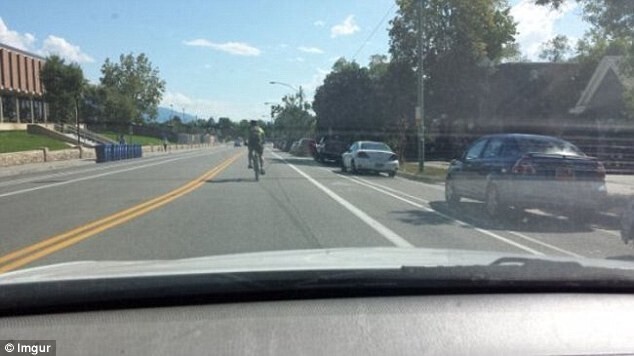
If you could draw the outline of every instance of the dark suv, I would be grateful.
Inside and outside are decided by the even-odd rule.
[[[323,136],[319,141],[316,146],[315,160],[319,162],[331,161],[340,162],[341,160],[341,155],[347,150],[350,145],[348,141],[339,136]]]
[[[487,213],[492,216],[502,215],[506,208],[513,206],[519,209],[532,208],[553,208],[567,212],[574,211],[576,216],[587,217],[599,209],[607,195],[605,180],[605,167],[596,158],[588,157],[571,143],[554,137],[522,134],[499,134],[480,138],[467,149],[460,159],[452,161],[448,169],[445,186],[446,200],[450,206],[456,206],[462,197],[484,201]]]

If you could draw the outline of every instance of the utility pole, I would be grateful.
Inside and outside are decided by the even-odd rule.
[[[418,29],[417,33],[418,39],[418,91],[416,113],[416,122],[418,126],[418,152],[419,172],[424,172],[425,150],[425,142],[424,103],[424,81],[425,77],[424,68],[424,47],[425,43],[424,32],[424,6],[425,0],[419,0],[418,15]]]

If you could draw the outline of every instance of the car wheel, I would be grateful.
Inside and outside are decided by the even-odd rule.
[[[342,173],[346,173],[347,171],[347,169],[344,161],[342,158],[341,163],[341,171]]]
[[[621,224],[620,233],[622,241],[627,245],[630,241],[634,240],[632,225],[623,215],[621,218]],[[622,213],[626,215],[627,212]]]
[[[390,171],[389,173],[388,171],[388,176],[392,178],[394,178],[396,175],[396,171]]]
[[[452,180],[447,180],[445,184],[445,199],[448,205],[453,208],[458,206],[459,203],[461,199],[461,197],[456,193],[455,184]]]
[[[355,164],[354,160],[352,160],[351,163],[351,169],[352,173],[356,174],[360,173],[359,172]]]
[[[496,186],[492,185],[488,187],[486,192],[485,203],[486,210],[488,215],[493,218],[497,218],[504,214],[508,210],[501,202],[499,192]]]

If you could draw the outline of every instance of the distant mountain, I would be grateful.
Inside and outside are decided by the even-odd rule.
[[[195,115],[190,115],[186,113],[185,114],[184,119],[182,111],[179,111],[175,109],[173,111],[169,108],[163,107],[159,107],[158,110],[157,122],[162,123],[168,121],[169,121],[172,116],[172,115],[180,117],[183,122],[187,122],[195,120]]]

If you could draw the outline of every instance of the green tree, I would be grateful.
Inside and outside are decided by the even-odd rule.
[[[349,62],[343,58],[334,63],[332,70],[326,77],[323,84],[318,87],[314,98],[313,107],[317,117],[317,131],[325,133],[331,131],[353,133],[362,133],[366,138],[369,133],[376,134],[381,128],[381,115],[378,110],[376,96],[376,89],[372,82],[369,69],[362,67],[355,62]],[[379,75],[378,63],[375,63],[375,75]]]
[[[45,99],[48,103],[51,116],[53,120],[59,123],[67,123],[74,122],[75,120],[80,99],[86,82],[81,69],[78,64],[74,63],[68,64],[58,56],[54,55],[47,58],[46,62],[41,72],[41,76],[43,84],[46,89],[45,95]]]
[[[550,62],[557,63],[564,62],[572,52],[572,47],[570,46],[568,37],[564,35],[558,35],[553,38],[542,45],[542,49],[539,58],[546,60]]]
[[[289,141],[295,141],[305,137],[309,137],[314,135],[315,125],[315,117],[310,114],[311,105],[305,101],[305,94],[301,86],[298,92],[291,95],[287,95],[282,98],[282,103],[277,105],[273,106],[272,111],[274,115],[274,120],[273,130],[278,138],[283,138]],[[266,132],[269,136],[274,133]],[[260,122],[261,126],[264,123]]]
[[[473,94],[480,90],[476,87],[486,71],[477,65],[485,60],[497,63],[516,54],[515,40],[516,26],[510,14],[510,8],[505,0],[426,0],[422,11],[424,40],[423,45],[425,76],[425,119],[436,117],[456,118],[470,115],[477,104],[477,97]],[[420,0],[396,0],[399,8],[389,31],[391,60],[400,63],[405,63],[415,70],[418,66],[417,43]]]
[[[125,55],[121,55],[117,64],[107,59],[101,69],[102,75],[100,79],[105,92],[104,114],[109,121],[130,122],[143,123],[146,117],[149,121],[154,121],[158,114],[158,106],[165,89],[165,82],[160,78],[158,69],[154,68],[146,55],[142,53],[136,56],[132,53]]]

